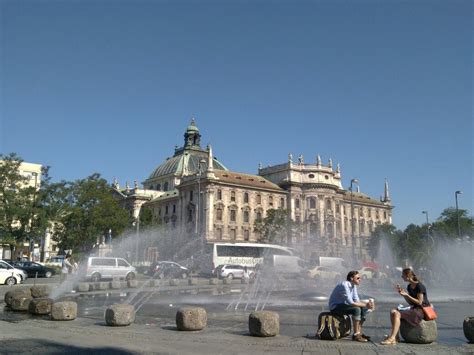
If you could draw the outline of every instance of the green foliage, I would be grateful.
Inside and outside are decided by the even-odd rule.
[[[286,244],[290,244],[293,236],[298,234],[298,232],[301,226],[290,218],[288,211],[284,209],[271,209],[267,211],[267,216],[262,220],[255,221],[254,225],[255,231],[260,235],[259,242],[266,243]]]
[[[54,230],[53,238],[57,241],[63,249],[74,249],[86,252],[90,250],[100,237],[107,235],[110,229],[113,237],[119,234],[129,225],[129,216],[127,212],[119,206],[117,201],[113,197],[111,189],[106,180],[101,178],[99,174],[96,173],[85,179],[78,180],[72,183],[65,183],[58,186],[54,186],[58,199],[57,201],[63,201],[53,209],[59,212],[55,223],[57,227]]]

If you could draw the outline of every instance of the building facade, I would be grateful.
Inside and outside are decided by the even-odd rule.
[[[358,191],[342,188],[340,166],[334,169],[331,159],[325,166],[318,155],[315,163],[305,164],[301,155],[295,163],[291,154],[285,163],[269,167],[259,167],[257,175],[235,172],[229,170],[213,156],[212,147],[200,147],[201,135],[194,121],[185,130],[183,147],[175,147],[174,155],[158,166],[144,182],[141,189],[136,182],[133,189],[127,185],[122,189],[115,181],[113,186],[122,204],[137,220],[142,206],[150,208],[155,218],[174,231],[176,236],[183,239],[198,238],[204,242],[257,242],[260,237],[254,227],[256,221],[265,218],[270,209],[285,209],[293,221],[302,225],[300,235],[294,236],[292,242],[302,245],[307,254],[343,256],[355,252],[362,258],[367,256],[367,240],[376,225],[392,222],[392,208],[387,181],[384,188],[384,198],[376,200]]]

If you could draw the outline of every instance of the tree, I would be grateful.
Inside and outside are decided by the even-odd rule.
[[[289,244],[292,238],[298,231],[299,225],[290,218],[287,210],[283,209],[271,209],[267,211],[267,216],[262,220],[255,221],[254,226],[255,230],[259,235],[259,242],[266,243]]]
[[[83,252],[89,252],[97,241],[97,239],[108,234],[108,230],[112,230],[112,236],[116,236],[122,232],[130,223],[130,217],[128,213],[120,207],[117,201],[113,197],[111,189],[106,180],[100,177],[100,174],[96,173],[87,178],[76,181],[72,183],[64,183],[60,186],[54,186],[60,193],[62,201],[67,201],[67,204],[62,207],[58,204],[59,211],[56,224],[58,228],[54,230],[53,237],[60,245],[64,249],[76,249]]]
[[[30,178],[21,174],[20,169],[23,160],[13,152],[6,156],[0,154],[0,238],[2,243],[9,244],[12,250],[18,245],[44,232],[44,225],[41,216],[41,211],[38,205],[38,193],[36,184],[33,186],[29,185]]]
[[[455,208],[451,207],[443,210],[440,216],[437,220],[432,227],[433,232],[436,236],[440,238],[451,239],[458,238],[458,214],[459,216],[459,224],[461,232],[461,236],[468,236],[472,238],[474,234],[473,232],[474,220],[473,218],[468,216],[468,211],[463,209],[458,209],[457,212]]]

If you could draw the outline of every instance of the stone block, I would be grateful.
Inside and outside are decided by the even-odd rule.
[[[18,294],[13,297],[10,307],[13,311],[18,311],[23,312],[28,311],[29,308],[29,304],[32,299],[31,295],[25,294]]]
[[[39,315],[46,315],[51,313],[52,306],[53,302],[53,300],[49,298],[35,298],[30,301],[28,311],[30,314]]]
[[[51,313],[51,318],[54,320],[62,321],[69,320],[74,320],[77,316],[77,303],[75,302],[69,301],[65,301],[63,302],[57,302],[53,303]]]
[[[127,304],[115,304],[110,306],[106,309],[105,316],[105,321],[107,325],[112,326],[127,326],[133,323],[135,319],[135,310],[133,305]]]
[[[474,343],[474,317],[466,317],[463,322],[463,328],[464,334],[467,339],[470,343]]]
[[[110,282],[110,289],[119,289],[121,288],[121,284],[120,280],[114,280]]]
[[[127,280],[127,286],[130,288],[137,288],[138,284],[137,280],[133,279],[134,280]]]
[[[198,284],[197,279],[193,278],[189,278],[188,281],[188,285],[196,285]]]
[[[87,292],[91,290],[91,284],[84,282],[80,282],[76,287],[76,291],[81,292]]]
[[[254,311],[249,316],[249,330],[250,334],[254,336],[265,337],[270,337],[275,336],[279,334],[280,325],[279,320],[279,314],[275,312],[269,311]]]
[[[212,278],[209,280],[209,284],[212,285],[217,285],[219,282],[220,281],[216,278]]]
[[[170,279],[169,281],[169,285],[172,286],[179,286],[180,281],[177,279]]]
[[[207,314],[205,309],[201,307],[186,307],[178,310],[176,314],[176,325],[178,330],[185,331],[194,331],[201,330],[205,328],[207,324]]]
[[[232,279],[226,278],[223,279],[223,284],[225,285],[232,284]]]
[[[36,286],[37,285],[30,287],[31,296],[34,298],[43,298],[47,297],[51,294],[52,290],[51,287],[47,286],[48,285]]]
[[[13,298],[19,296],[17,295],[22,295],[29,296],[31,299],[31,292],[29,288],[27,289],[16,289],[9,291],[6,292],[4,298],[4,300],[7,305],[7,306],[11,306],[11,304],[13,300]]]
[[[422,320],[418,326],[414,326],[408,322],[402,319],[401,321],[400,330],[401,335],[407,343],[422,344],[429,344],[433,342],[437,339],[437,326],[436,321],[426,321]]]
[[[97,290],[105,290],[109,289],[109,282],[99,282],[95,285],[97,285]]]
[[[152,287],[158,287],[160,286],[160,282],[161,281],[152,279],[151,281],[150,279],[149,286]]]

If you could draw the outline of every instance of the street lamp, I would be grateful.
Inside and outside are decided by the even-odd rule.
[[[201,232],[202,227],[201,218],[201,179],[203,171],[202,170],[202,166],[206,164],[206,160],[204,159],[199,160],[197,176],[198,174],[198,193],[196,209],[196,223],[195,232],[197,236],[201,239],[202,246],[204,246],[204,241],[203,243]]]
[[[429,229],[429,220],[428,211],[421,211],[423,212],[421,213],[426,215],[426,223]]]
[[[138,260],[139,250],[138,252],[139,246],[139,240],[140,222],[140,213],[141,209],[139,206],[138,212],[135,223],[136,227],[136,237],[135,256],[135,260],[137,266],[138,264]]]
[[[355,241],[354,230],[355,226],[354,225],[355,223],[353,203],[353,184],[357,184],[359,183],[358,179],[351,179],[350,184],[350,188],[349,188],[351,193],[350,195],[351,215],[351,236],[352,248],[353,258],[353,262],[355,262]]]
[[[458,237],[461,238],[460,224],[459,219],[458,201],[458,195],[463,193],[461,192],[463,191],[457,190],[459,191],[455,191],[455,195],[456,211],[457,225],[458,233]]]

